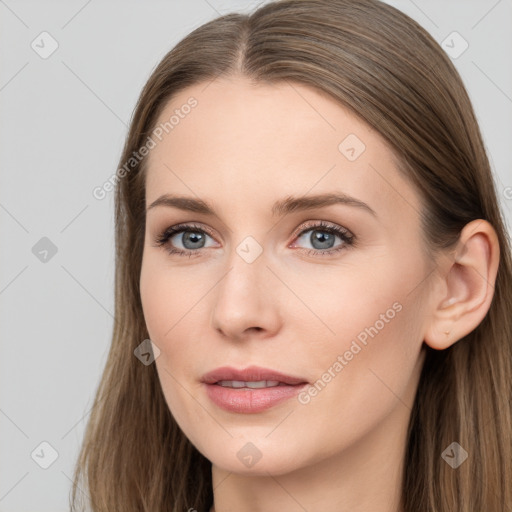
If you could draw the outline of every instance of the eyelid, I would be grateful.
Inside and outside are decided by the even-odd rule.
[[[189,223],[180,223],[169,227],[163,231],[162,236],[164,236],[170,233],[169,237],[176,235],[174,234],[182,233],[188,231],[195,231],[204,232],[214,239],[217,238],[213,230],[207,226],[193,222]]]
[[[352,242],[355,240],[355,237],[351,231],[344,227],[340,225],[326,221],[320,220],[314,220],[310,221],[307,221],[300,226],[294,233],[294,241],[308,231],[315,230],[321,231],[322,230],[331,231],[335,233],[335,234]]]

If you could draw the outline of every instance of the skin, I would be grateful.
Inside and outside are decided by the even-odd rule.
[[[399,511],[406,431],[424,357],[424,343],[443,350],[475,328],[489,309],[499,256],[495,232],[486,221],[475,221],[464,228],[458,248],[432,259],[424,246],[420,225],[421,197],[396,169],[393,152],[379,133],[329,97],[300,84],[256,85],[239,75],[185,88],[168,103],[158,122],[164,122],[193,95],[199,104],[150,152],[146,179],[146,206],[165,193],[204,199],[215,209],[215,216],[160,205],[148,210],[140,286],[142,303],[149,337],[161,351],[155,362],[168,407],[186,436],[211,463],[216,512],[239,511]],[[239,368],[255,364],[316,382],[345,353],[361,332],[375,324],[395,303],[402,307],[356,355],[306,405],[293,398],[258,414],[239,414],[222,410],[209,400],[200,381],[205,373],[225,364]],[[154,240],[169,226],[190,222],[209,229],[205,245],[191,257],[169,254],[166,248],[156,246]],[[342,192],[367,203],[376,214],[343,203],[272,216],[272,203],[285,197]],[[322,255],[309,238],[316,220],[347,228],[356,242],[331,255]],[[352,162],[337,147],[350,134],[355,134],[367,148]],[[235,250],[250,235],[264,251],[250,264]],[[249,441],[256,446],[262,458],[247,468],[236,455]],[[183,250],[182,234],[177,234],[166,244]],[[336,235],[334,245],[344,244]]]

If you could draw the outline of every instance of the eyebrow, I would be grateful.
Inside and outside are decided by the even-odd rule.
[[[281,200],[276,201],[272,207],[271,211],[273,216],[280,215],[282,216],[293,212],[330,206],[336,204],[342,204],[362,209],[376,217],[378,216],[373,209],[367,204],[360,200],[343,193],[328,193],[297,197],[289,196]],[[146,212],[156,207],[161,206],[172,207],[183,210],[208,215],[216,215],[214,209],[209,203],[197,198],[164,194],[151,203],[147,208]]]

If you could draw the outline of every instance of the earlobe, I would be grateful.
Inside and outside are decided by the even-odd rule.
[[[425,344],[437,350],[444,350],[474,330],[482,321],[489,310],[492,301],[499,261],[499,244],[496,233],[491,224],[484,220],[478,219],[467,224],[461,232],[457,248],[454,255],[439,265],[441,272],[442,286],[438,287],[432,298],[430,316],[424,337]]]

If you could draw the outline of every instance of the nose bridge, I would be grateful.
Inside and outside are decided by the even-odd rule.
[[[227,257],[226,265],[228,270],[225,276],[219,283],[213,313],[213,326],[228,336],[239,337],[248,329],[257,328],[271,331],[276,328],[278,316],[278,305],[267,280],[272,278],[272,274],[266,266],[267,262],[263,248],[253,237],[247,237],[232,249]]]

